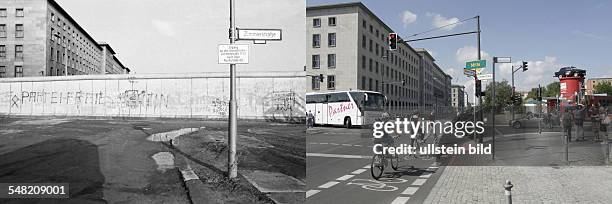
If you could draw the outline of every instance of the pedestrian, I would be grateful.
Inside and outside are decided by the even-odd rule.
[[[575,107],[577,108],[574,110],[573,118],[575,126],[576,126],[575,131],[576,141],[584,141],[584,128],[583,128],[586,112],[585,113],[585,108],[583,104],[579,104]],[[580,140],[579,138],[580,136]]]
[[[313,127],[314,120],[313,120],[314,118],[312,112],[311,113],[310,109],[306,115],[306,120],[307,128],[309,128]]]
[[[608,108],[606,107],[601,106],[599,109],[599,117],[601,121],[600,127],[600,131],[603,137],[602,144],[606,144],[608,140],[607,129],[611,122],[611,119],[608,114]]]
[[[592,129],[594,136],[593,142],[598,142],[601,140],[599,131],[601,122],[599,112],[599,105],[597,104],[593,104],[590,109],[589,111],[590,113],[592,124]]]
[[[566,134],[568,144],[571,140],[572,132],[572,119],[573,115],[571,113],[568,108],[566,108],[564,114],[561,115],[561,123],[564,129],[564,133]]]

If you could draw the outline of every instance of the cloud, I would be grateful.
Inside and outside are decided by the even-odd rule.
[[[402,20],[404,27],[406,27],[410,24],[415,22],[417,19],[417,15],[407,10],[402,13]]]
[[[427,16],[432,17],[432,23],[434,27],[439,27],[446,26],[441,29],[446,30],[451,30],[461,23],[459,23],[459,19],[455,17],[449,18],[447,18],[441,15],[442,14],[431,13],[427,13]],[[449,25],[449,24],[453,24],[454,25]],[[453,23],[458,23],[456,24]]]
[[[469,61],[479,60],[478,59],[478,51],[476,47],[472,46],[465,46],[461,48],[459,48],[456,52],[456,59],[460,64],[464,64]],[[480,51],[481,55],[481,59],[486,59],[491,58],[489,54],[482,50]]]
[[[515,72],[515,85],[517,90],[521,90],[526,91],[536,87],[540,84],[540,85],[545,86],[549,83],[554,81],[553,73],[557,71],[565,65],[558,63],[557,57],[551,56],[547,56],[543,58],[545,59],[526,61],[528,64],[528,70],[524,72],[521,70]],[[504,78],[511,82],[512,73],[511,69],[516,69],[522,65],[522,61],[517,61],[513,63],[503,64],[498,64],[500,68],[499,79]]]
[[[166,36],[171,37],[175,36],[176,32],[176,31],[174,27],[171,23],[165,21],[154,19],[152,21],[153,27],[161,34]]]

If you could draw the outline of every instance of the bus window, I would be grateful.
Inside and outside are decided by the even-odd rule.
[[[307,104],[312,103],[326,103],[327,101],[327,94],[315,94],[311,95],[306,95],[306,102]]]
[[[329,98],[328,101],[329,103],[340,102],[350,102],[350,99],[347,93],[346,92],[342,92],[340,93],[333,93],[329,94]]]

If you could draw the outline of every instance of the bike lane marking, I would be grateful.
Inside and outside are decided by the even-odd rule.
[[[334,186],[341,182],[336,182],[339,181],[345,181],[353,177],[366,171],[368,170],[364,168],[370,168],[370,166],[368,165],[361,168],[360,168],[351,172],[351,174],[344,175],[336,179],[338,181],[331,181],[319,186],[318,187],[318,188],[327,189]],[[316,194],[322,191],[322,190],[315,189],[311,189],[306,192],[306,198],[307,198]]]
[[[409,197],[398,197],[392,201],[391,204],[404,204],[411,198]]]
[[[420,186],[424,184],[427,180],[428,179],[417,179],[410,185],[416,186]]]

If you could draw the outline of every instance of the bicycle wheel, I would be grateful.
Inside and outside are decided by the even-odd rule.
[[[399,155],[396,153],[392,154],[387,155],[390,157],[391,162],[391,166],[393,170],[397,171],[399,168]],[[396,147],[395,144],[394,146]]]
[[[371,174],[374,179],[378,180],[382,175],[384,171],[384,161],[383,155],[379,154],[375,154],[372,159],[371,168]]]

